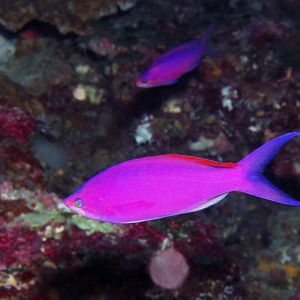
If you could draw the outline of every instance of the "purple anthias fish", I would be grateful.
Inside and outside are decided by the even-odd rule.
[[[208,42],[212,29],[212,24],[208,29],[206,33],[203,38],[195,40],[190,41],[183,44],[174,48],[166,53],[157,58],[147,70],[137,79],[136,84],[139,87],[146,88],[159,86],[170,85],[176,82],[179,77],[188,72],[196,68],[201,62],[202,57],[209,52],[208,47]]]
[[[95,175],[74,193],[62,201],[72,210],[88,218],[115,223],[131,223],[149,220],[198,211],[215,204],[220,201],[230,192],[242,192],[269,200],[289,205],[300,206],[300,202],[295,200],[277,188],[263,176],[264,168],[278,152],[283,145],[296,136],[300,136],[300,132],[293,132],[278,137],[269,141],[237,163],[222,163],[190,156],[171,154],[145,157],[131,160],[117,165]]]

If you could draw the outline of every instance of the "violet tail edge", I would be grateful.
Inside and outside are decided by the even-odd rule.
[[[286,143],[295,137],[300,136],[300,132],[291,132],[275,138],[267,142],[244,158],[238,164],[242,171],[242,178],[240,186],[238,187],[236,191],[242,192],[258,197],[266,199],[272,201],[284,204],[296,206],[300,206],[300,202],[285,193],[271,183],[268,179],[264,177],[263,172],[266,167],[274,157]]]

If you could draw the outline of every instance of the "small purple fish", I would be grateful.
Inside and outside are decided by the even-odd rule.
[[[220,201],[229,193],[234,191],[242,192],[276,202],[300,207],[300,203],[277,188],[263,176],[264,169],[271,160],[278,152],[283,145],[296,136],[300,136],[300,132],[291,132],[269,141],[237,163],[220,163],[213,161],[189,156],[170,154],[146,157],[135,159],[119,164],[99,173],[93,177],[74,193],[62,201],[72,210],[88,218],[115,223],[129,223],[138,222],[198,211],[215,204]]]
[[[208,42],[212,29],[212,25],[211,25],[202,39],[193,40],[176,47],[164,54],[157,58],[147,70],[137,79],[136,84],[139,87],[145,88],[168,85],[174,84],[180,76],[196,68],[201,62],[202,57],[209,52],[208,47]]]

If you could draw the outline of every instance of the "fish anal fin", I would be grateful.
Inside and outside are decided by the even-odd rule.
[[[223,199],[229,194],[227,193],[223,193],[225,194],[222,194],[214,198],[213,198],[208,201],[204,203],[202,203],[196,207],[191,210],[187,211],[190,212],[194,212],[202,210],[219,202]]]

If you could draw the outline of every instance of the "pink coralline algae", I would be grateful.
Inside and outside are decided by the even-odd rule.
[[[174,289],[178,288],[183,284],[187,277],[189,273],[189,267],[183,255],[178,251],[173,248],[169,248],[169,249],[157,251],[151,260],[149,269],[151,277],[154,283],[164,288],[169,289]]]
[[[36,129],[36,125],[34,121],[29,114],[18,108],[5,108],[0,110],[0,138],[11,138],[21,142],[27,141],[29,137]]]
[[[137,223],[139,224],[130,225],[128,229],[125,232],[123,236],[120,241],[123,245],[125,251],[135,253],[145,249],[145,244],[139,242],[142,240],[146,241],[148,246],[154,247],[163,241],[166,237],[166,235],[155,228],[146,223]]]
[[[40,238],[37,233],[30,230],[26,228],[17,226],[13,228],[9,228],[2,226],[0,229],[0,250],[1,256],[0,269],[5,269],[9,267],[20,265],[29,265],[32,263],[32,259],[33,255],[36,259],[40,252],[42,243]]]

